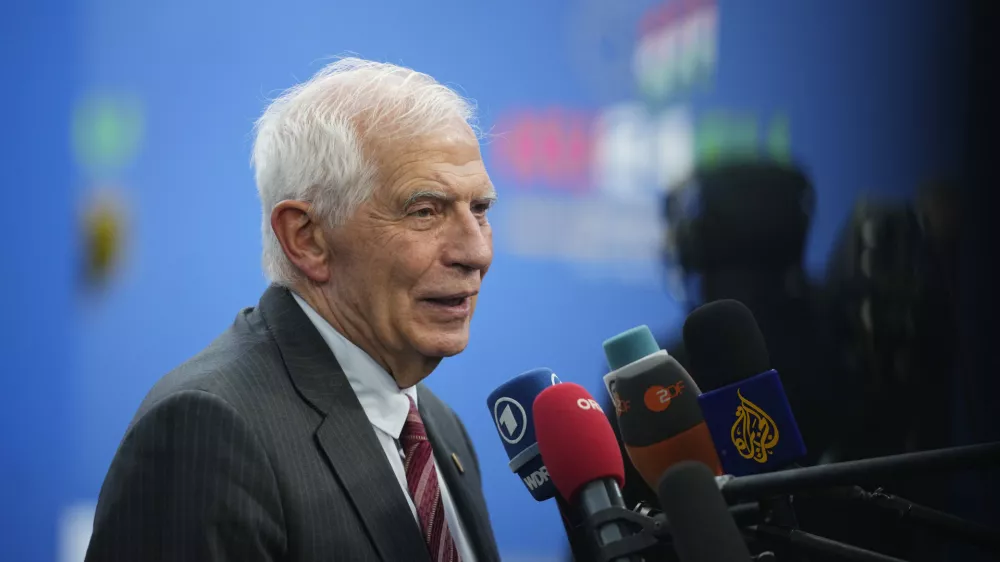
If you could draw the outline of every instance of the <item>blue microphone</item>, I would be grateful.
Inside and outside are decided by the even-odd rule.
[[[487,399],[487,404],[499,435],[510,460],[510,468],[523,482],[536,501],[544,501],[556,496],[557,492],[549,476],[538,449],[532,412],[534,400],[543,390],[560,382],[556,374],[549,368],[538,368],[526,372],[511,379],[494,390]]]
[[[698,308],[686,319],[683,330],[684,344],[688,353],[691,375],[704,392],[697,398],[719,456],[724,473],[739,476],[768,472],[787,468],[806,455],[806,448],[777,371],[772,370],[763,336],[750,310],[740,302],[733,300],[718,300]]]

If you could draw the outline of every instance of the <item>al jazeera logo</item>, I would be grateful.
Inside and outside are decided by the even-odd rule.
[[[739,389],[737,393],[741,403],[736,410],[736,419],[731,428],[731,439],[737,450],[743,458],[763,464],[767,462],[779,440],[779,433],[776,425],[772,418],[762,409],[742,396]]]

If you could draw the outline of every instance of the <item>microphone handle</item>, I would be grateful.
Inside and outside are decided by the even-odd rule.
[[[588,518],[592,515],[612,507],[625,508],[625,504],[619,488],[617,482],[610,478],[593,481],[584,486],[578,494],[577,502],[584,516]],[[599,525],[596,530],[598,547],[602,547],[621,540],[625,537],[628,531],[615,521]],[[633,556],[615,558],[612,562],[641,562],[640,558]]]
[[[720,486],[724,497],[731,503],[782,494],[793,493],[817,488],[868,483],[881,478],[907,473],[980,469],[1000,465],[1000,442],[910,453],[794,469],[775,472],[729,478]]]
[[[587,541],[587,538],[582,531],[582,518],[578,510],[567,502],[560,494],[556,494],[555,498],[564,528],[574,562],[597,562],[594,554],[591,550]]]

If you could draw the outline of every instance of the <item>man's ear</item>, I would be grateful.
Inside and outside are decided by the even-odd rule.
[[[311,281],[317,283],[326,283],[329,279],[329,248],[323,235],[322,226],[309,213],[311,206],[308,202],[293,200],[285,200],[280,202],[273,208],[270,219],[272,228],[287,258]]]

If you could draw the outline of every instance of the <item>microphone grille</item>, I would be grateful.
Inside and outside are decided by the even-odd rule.
[[[730,299],[712,301],[698,308],[687,317],[683,329],[683,339],[688,356],[690,373],[704,393],[770,370],[770,362],[764,338],[751,311],[741,302]]]
[[[684,461],[673,466],[665,472],[658,485],[658,494],[662,508],[671,527],[674,545],[680,560],[750,562],[750,553],[719,489],[714,474],[705,464],[695,461]]]
[[[603,346],[610,370],[615,370],[654,353],[658,352],[660,348],[648,327],[644,324],[626,331],[604,341]]]
[[[577,492],[585,485],[595,480],[612,477],[621,487],[624,483],[624,464],[615,434],[605,414],[598,403],[582,386],[572,383],[562,383],[550,387],[541,392],[534,401],[533,408],[536,436],[540,453],[552,481],[564,499],[573,502]]]

